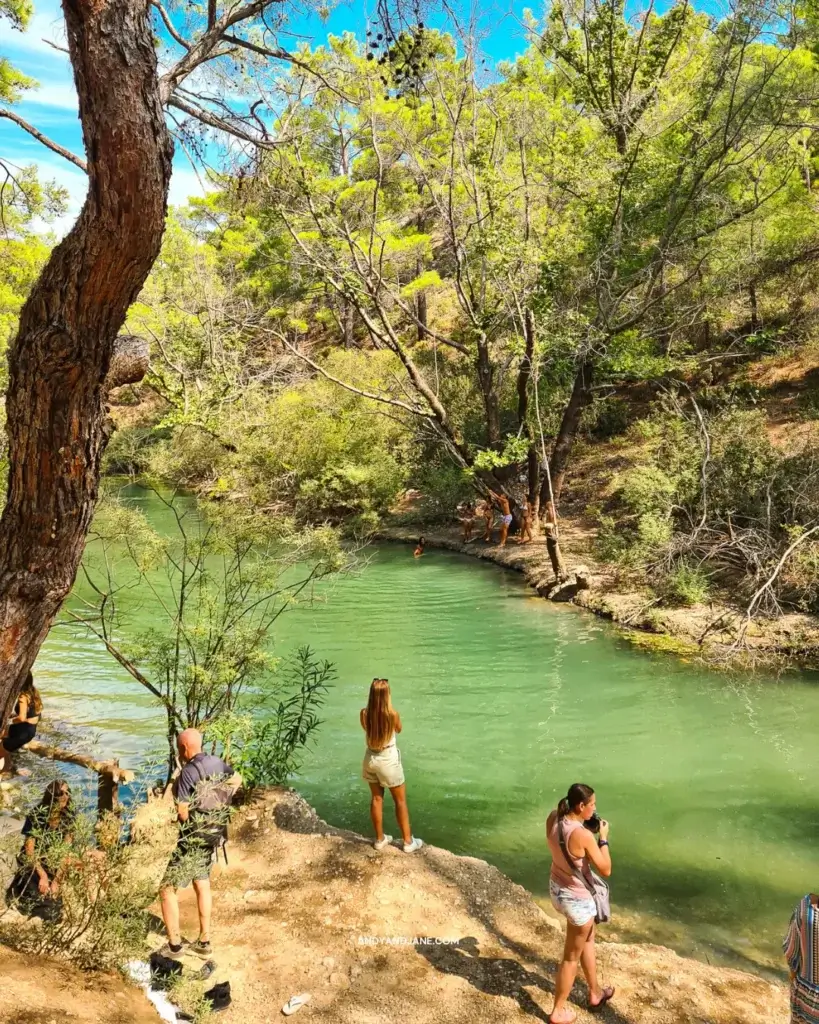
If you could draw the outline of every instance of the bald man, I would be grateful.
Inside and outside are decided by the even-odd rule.
[[[226,841],[229,810],[233,796],[242,783],[241,777],[220,757],[203,752],[203,735],[195,729],[186,729],[178,735],[177,746],[183,767],[173,786],[179,825],[178,841],[160,887],[162,914],[169,940],[160,951],[163,955],[175,958],[182,954],[184,947],[180,931],[177,890],[192,883],[196,895],[200,932],[197,942],[186,944],[188,951],[204,959],[211,957],[210,929],[212,905],[210,874],[218,849]]]

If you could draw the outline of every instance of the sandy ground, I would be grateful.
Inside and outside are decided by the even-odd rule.
[[[213,945],[218,968],[213,981],[230,980],[234,1004],[217,1018],[227,1024],[260,1024],[282,1020],[281,1007],[294,993],[309,992],[313,998],[295,1019],[332,1024],[501,1024],[548,1020],[554,975],[562,946],[562,932],[523,889],[486,862],[430,847],[408,857],[395,847],[378,854],[363,837],[329,827],[292,789],[266,791],[236,817],[227,865],[215,869]],[[618,989],[614,1002],[599,1015],[587,1012],[585,984],[579,982],[573,995],[579,1024],[600,1020],[613,1024],[781,1024],[788,1020],[786,988],[750,975],[689,961],[662,947],[599,942],[602,980]],[[115,976],[85,974],[53,961],[28,962],[0,947],[1,1024],[148,1024],[158,1019],[139,993]],[[197,919],[192,889],[181,892],[183,935],[194,939]],[[164,940],[159,931],[150,938],[156,947]]]
[[[261,796],[241,819],[230,853],[230,865],[215,876],[214,950],[219,965],[218,980],[230,979],[235,1004],[218,1018],[230,1024],[280,1021],[282,1004],[294,993],[311,992],[312,1000],[297,1019],[342,1024],[500,1024],[528,1020],[547,1021],[554,975],[562,946],[562,933],[526,892],[487,863],[431,847],[409,857],[396,848],[377,854],[363,837],[328,827],[295,792],[275,789]],[[712,968],[659,947],[601,943],[599,957],[604,981],[617,987],[617,999],[604,1013],[592,1016],[585,1009],[585,984],[576,985],[575,1002],[580,1024],[597,1019],[613,1024],[766,1024],[788,1020],[785,988],[737,971]],[[182,895],[184,932],[193,937],[197,927],[192,893]]]
[[[56,961],[41,959],[34,963],[0,945],[0,978],[2,982],[0,993],[0,1023],[5,1024],[120,1024],[157,1024],[158,1016],[140,991],[124,982],[116,975],[84,974]]]

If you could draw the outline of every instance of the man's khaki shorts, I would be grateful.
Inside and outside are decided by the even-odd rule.
[[[390,789],[403,785],[405,781],[399,748],[395,745],[391,745],[380,751],[372,751],[367,749],[363,764],[362,777],[369,783],[377,784]]]

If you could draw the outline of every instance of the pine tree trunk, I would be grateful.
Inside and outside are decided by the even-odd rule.
[[[116,337],[158,254],[164,226],[172,150],[160,101],[156,58],[145,0],[63,0],[68,42],[78,95],[89,174],[89,192],[75,227],[53,252],[21,312],[18,333],[10,351],[7,408],[9,471],[7,501],[0,524],[0,721],[4,721],[62,603],[74,582],[97,497],[101,458],[109,433],[105,418],[104,389]]]
[[[591,390],[594,369],[593,364],[589,359],[585,359],[580,365],[577,371],[571,395],[565,409],[550,460],[552,498],[555,503],[559,500],[574,441],[579,428],[582,414],[591,399]],[[548,489],[549,483],[548,476],[544,476],[543,486],[541,492],[541,508],[546,508],[550,500]]]

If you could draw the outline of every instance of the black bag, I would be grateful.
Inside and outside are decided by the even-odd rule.
[[[575,867],[566,845],[562,821],[558,822],[558,837],[561,850],[567,863],[575,876],[581,880],[594,901],[596,909],[595,923],[607,923],[611,918],[610,894],[608,884],[589,867],[588,876],[582,871]]]
[[[231,995],[230,982],[226,981],[218,984],[204,993],[204,997],[210,1004],[211,1009],[215,1012],[219,1012],[228,1008],[232,1002]]]
[[[153,952],[149,959],[152,986],[158,989],[165,989],[175,977],[181,974],[183,968],[181,963],[171,958],[164,956],[157,952]]]

